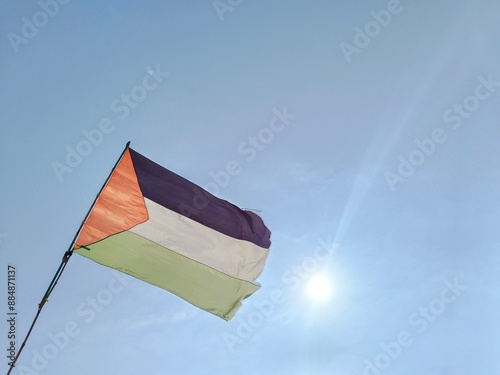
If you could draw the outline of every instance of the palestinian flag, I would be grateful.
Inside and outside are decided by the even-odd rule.
[[[127,147],[105,186],[98,197],[92,210],[75,241],[74,252],[103,265],[118,270],[166,290],[196,306],[227,320],[231,319],[241,305],[241,301],[253,294],[260,286],[255,281],[263,269],[270,248],[270,232],[259,216],[252,212],[243,210],[224,200],[217,198],[200,187],[159,165]]]

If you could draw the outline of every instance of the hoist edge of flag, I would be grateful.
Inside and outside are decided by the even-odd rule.
[[[85,246],[103,239],[109,236],[129,229],[140,223],[144,222],[148,220],[148,214],[132,161],[130,154],[127,149],[116,168],[113,172],[108,183],[99,196],[93,209],[74,244],[74,248]]]

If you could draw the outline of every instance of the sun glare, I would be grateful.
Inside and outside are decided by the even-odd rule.
[[[325,300],[329,298],[331,294],[331,284],[329,279],[323,275],[316,275],[312,276],[308,284],[307,290],[308,294],[313,300],[320,301]]]

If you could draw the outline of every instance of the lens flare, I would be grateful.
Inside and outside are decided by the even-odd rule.
[[[330,281],[326,276],[322,275],[316,275],[311,277],[308,284],[307,290],[308,294],[313,300],[320,301],[328,299],[330,297],[332,288]]]

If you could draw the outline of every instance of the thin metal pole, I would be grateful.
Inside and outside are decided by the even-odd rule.
[[[76,241],[96,204],[99,197],[111,178],[116,168],[130,145],[130,140],[118,159],[98,193],[84,218],[69,247],[63,256],[62,261],[58,268],[41,301],[38,306],[38,310],[26,336],[21,345],[16,355],[15,359],[11,363],[7,375],[10,375],[21,353],[25,346],[27,341],[42,310],[49,297],[61,276],[65,268],[67,263],[73,252],[73,248]]]

